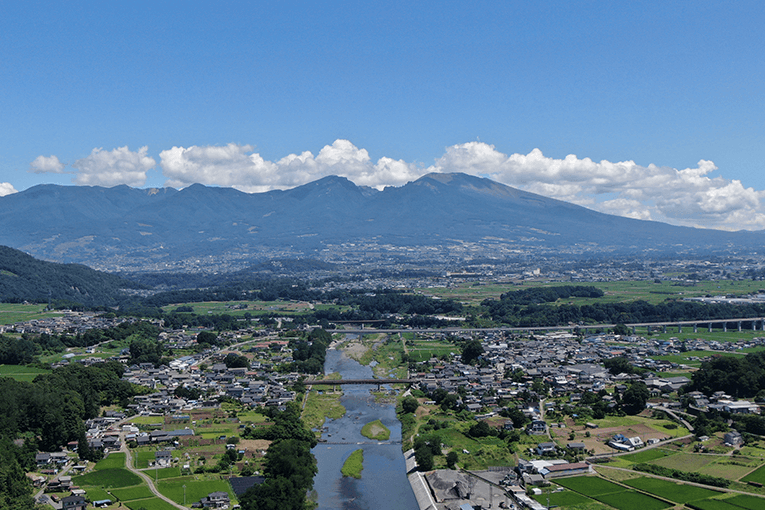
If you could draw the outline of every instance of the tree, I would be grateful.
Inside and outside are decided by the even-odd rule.
[[[200,331],[197,336],[197,344],[206,344],[214,346],[220,345],[220,342],[218,341],[218,337],[214,332],[210,331]]]
[[[429,471],[433,469],[434,463],[434,459],[433,454],[431,450],[427,445],[424,445],[419,448],[415,450],[415,459],[417,464],[420,471]]]
[[[640,413],[645,407],[650,395],[650,393],[645,383],[641,381],[636,381],[631,384],[622,397],[622,408],[625,413],[632,415]]]
[[[447,466],[450,469],[454,469],[459,457],[456,451],[451,451],[447,454],[446,458]]]
[[[462,362],[468,364],[472,364],[482,355],[484,351],[480,341],[476,339],[471,339],[465,343],[462,349]]]
[[[406,396],[402,401],[402,409],[404,413],[414,413],[419,406],[419,403],[417,399],[411,396]]]
[[[623,323],[619,323],[614,327],[613,332],[616,335],[626,336],[630,335],[630,331],[628,327],[624,324]]]

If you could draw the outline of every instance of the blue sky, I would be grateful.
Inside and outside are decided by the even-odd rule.
[[[765,37],[765,5],[761,2],[385,2],[3,2],[0,12],[0,196],[41,183],[186,187],[193,182],[234,187],[249,192],[288,188],[331,174],[345,175],[358,184],[374,186],[400,185],[430,171],[463,171],[614,214],[710,228],[765,229]]]

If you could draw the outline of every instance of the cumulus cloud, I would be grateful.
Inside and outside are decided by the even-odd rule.
[[[161,152],[161,166],[168,186],[185,187],[195,183],[233,187],[246,192],[260,192],[276,189],[285,189],[304,184],[328,175],[345,176],[357,184],[381,189],[387,186],[400,186],[430,172],[461,172],[482,177],[542,195],[574,203],[603,212],[637,219],[661,221],[678,225],[736,230],[765,228],[765,192],[746,187],[738,180],[710,176],[717,168],[712,161],[701,160],[694,168],[679,169],[655,165],[641,166],[632,161],[609,162],[569,155],[562,159],[548,158],[537,148],[526,154],[504,154],[491,145],[478,141],[447,147],[443,155],[428,167],[386,157],[373,161],[366,150],[357,147],[348,140],[337,140],[322,148],[316,156],[310,151],[286,156],[276,161],[265,160],[249,145],[175,147]]]
[[[148,149],[145,145],[136,152],[130,151],[126,146],[108,151],[99,148],[93,149],[90,155],[76,161],[71,166],[77,170],[74,182],[79,185],[93,185],[109,187],[124,184],[131,186],[143,186],[146,181],[148,171],[156,166],[156,161],[147,155]]]
[[[711,161],[701,160],[695,168],[678,169],[655,165],[641,166],[632,161],[615,162],[603,161],[598,162],[573,155],[560,159],[546,157],[538,148],[527,154],[504,155],[492,146],[478,141],[449,147],[431,170],[442,172],[458,171],[490,178],[496,181],[546,196],[579,204],[599,211],[638,219],[655,220],[678,225],[728,229],[765,229],[764,192],[744,187],[741,181],[708,176],[718,168]]]
[[[0,182],[0,197],[1,197],[12,194],[17,192],[17,190],[10,184],[12,183],[4,182]]]
[[[57,156],[53,155],[47,157],[40,155],[30,163],[30,172],[39,174],[42,173],[54,173],[61,174],[66,166],[61,162]]]
[[[403,161],[384,157],[374,163],[365,149],[359,149],[347,140],[336,140],[333,144],[323,147],[315,157],[309,150],[298,154],[291,154],[275,162],[264,160],[251,145],[229,144],[225,146],[208,146],[174,147],[160,153],[162,172],[167,179],[165,186],[185,187],[195,183],[233,187],[246,192],[257,192],[295,187],[329,175],[345,176],[359,185],[381,188],[387,185],[401,185],[422,175],[423,169]]]

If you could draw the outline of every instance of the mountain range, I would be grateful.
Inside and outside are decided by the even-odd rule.
[[[378,190],[357,186],[344,177],[330,176],[289,190],[250,194],[231,189],[196,184],[186,188],[135,189],[127,186],[103,187],[40,185],[0,198],[0,243],[50,261],[83,263],[108,268],[172,265],[180,261],[228,258],[255,261],[281,256],[329,258],[347,249],[408,252],[411,248],[466,249],[503,256],[520,251],[543,253],[644,252],[662,253],[691,252],[756,251],[763,243],[762,232],[731,232],[683,227],[604,214],[580,206],[523,191],[483,178],[456,173],[426,175],[405,185]]]

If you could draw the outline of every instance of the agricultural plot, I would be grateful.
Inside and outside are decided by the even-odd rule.
[[[642,477],[624,481],[623,483],[630,486],[643,491],[677,503],[686,503],[701,500],[720,495],[722,493],[715,491],[690,485],[672,482],[660,479],[646,477]]]
[[[673,505],[638,492],[632,491],[625,491],[618,493],[601,494],[593,498],[607,504],[619,510],[661,510],[673,506]]]
[[[561,492],[556,492],[548,494],[537,495],[533,498],[543,505],[547,505],[549,500],[550,506],[563,507],[569,507],[578,505],[595,503],[595,501],[578,493],[571,491],[565,491]]]
[[[132,510],[144,509],[149,510],[176,510],[176,507],[159,498],[155,498],[135,500],[125,503],[126,506]]]
[[[127,501],[141,499],[153,498],[154,496],[148,486],[142,485],[133,487],[117,489],[113,489],[109,491],[121,501]]]
[[[184,491],[183,486],[186,485],[186,501],[188,505],[198,501],[212,492],[220,491],[228,493],[233,502],[236,498],[229,483],[224,480],[197,480],[196,477],[182,477],[168,480],[160,480],[158,483],[158,490],[165,496],[179,504],[183,504],[184,496]]]
[[[651,463],[672,469],[689,472],[697,471],[707,465],[715,462],[718,458],[711,455],[707,455],[683,453],[678,453],[678,454],[657,459]]]
[[[761,464],[762,460],[749,459],[739,456],[730,458],[726,457],[713,463],[703,467],[698,470],[699,473],[724,478],[730,480],[739,480]]]
[[[96,470],[87,474],[78,476],[71,478],[74,484],[80,486],[96,486],[106,488],[118,488],[134,486],[141,484],[141,478],[137,475],[123,468],[109,468],[111,469]]]
[[[749,510],[760,510],[765,507],[765,499],[753,496],[743,495],[737,495],[733,497],[723,501],[733,505]]]
[[[31,382],[37,375],[50,373],[51,371],[32,367],[12,365],[0,365],[0,377],[9,377],[18,381]]]
[[[118,452],[116,453],[111,453],[105,458],[98,462],[94,467],[95,470],[111,469],[120,468],[124,467],[126,461],[124,453]]]
[[[619,485],[598,477],[592,476],[577,476],[579,477],[564,478],[556,480],[556,483],[571,490],[587,496],[593,497],[605,494],[622,492],[626,489]]]
[[[620,456],[619,459],[633,463],[646,463],[668,456],[673,455],[676,453],[659,448],[650,449],[641,451],[632,454]]]
[[[744,482],[753,482],[765,484],[765,465],[764,465],[747,475],[741,479]]]
[[[722,500],[708,499],[691,503],[689,506],[694,509],[699,510],[743,510],[744,507],[737,506],[732,504],[728,502],[730,500]],[[756,507],[756,509],[762,508],[762,506]]]

